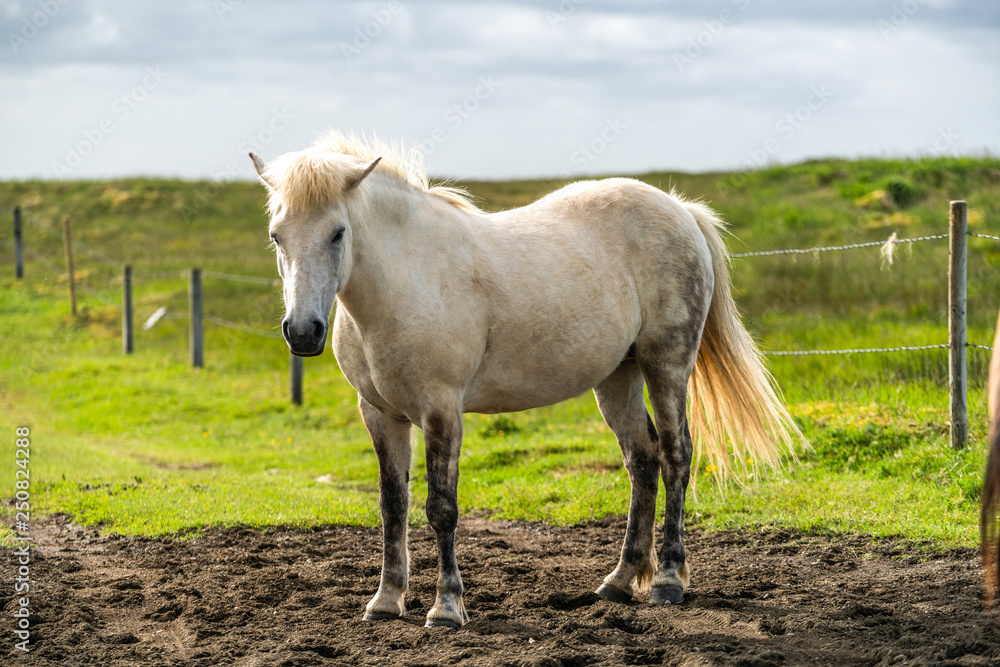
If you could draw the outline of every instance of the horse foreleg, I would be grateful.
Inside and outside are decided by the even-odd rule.
[[[359,402],[362,416],[371,436],[379,464],[379,492],[380,508],[383,527],[383,565],[379,590],[366,607],[364,620],[384,620],[397,618],[405,614],[405,597],[408,586],[408,575],[407,526],[409,502],[409,472],[411,456],[410,433],[411,422],[397,420],[381,412],[362,398]]]
[[[457,410],[453,413],[432,412],[425,420],[423,429],[425,438],[428,491],[426,506],[427,518],[435,533],[438,551],[439,567],[436,599],[427,616],[426,627],[461,627],[468,619],[463,600],[464,588],[458,567],[455,549],[455,532],[458,520],[457,490],[462,432],[461,413]]]
[[[647,588],[653,576],[655,566],[653,561],[655,508],[659,479],[658,447],[656,432],[648,415],[643,398],[643,378],[635,362],[629,361],[624,363],[610,376],[595,387],[594,391],[602,416],[617,437],[631,484],[630,504],[626,532],[618,565],[596,592],[607,600],[626,603],[633,597],[633,580],[639,589]]]

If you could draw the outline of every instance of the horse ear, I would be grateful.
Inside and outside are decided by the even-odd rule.
[[[347,180],[345,191],[348,191],[358,186],[375,168],[382,158],[378,157],[363,168],[350,175]]]
[[[270,189],[274,189],[273,185],[265,176],[267,165],[261,158],[251,151],[249,155],[253,163],[254,168],[262,183]]]

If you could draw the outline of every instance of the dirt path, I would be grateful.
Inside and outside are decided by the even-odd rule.
[[[0,651],[0,664],[35,666],[118,665],[252,666],[468,664],[553,667],[595,665],[877,665],[1000,665],[1000,622],[982,611],[979,567],[972,549],[933,552],[855,537],[827,538],[782,531],[688,535],[694,584],[683,605],[674,607],[611,604],[591,593],[614,564],[625,524],[620,518],[576,528],[463,519],[458,547],[472,621],[459,631],[422,628],[423,617],[433,600],[436,563],[430,529],[413,530],[411,545],[413,579],[407,619],[376,624],[359,621],[363,607],[378,585],[381,537],[377,531],[342,526],[310,531],[225,529],[189,541],[132,539],[97,535],[57,517],[32,525],[39,543],[32,555],[32,654],[25,656],[13,648],[11,615],[16,606],[11,585],[1,587],[6,644]],[[14,570],[11,552],[4,553],[6,580]]]

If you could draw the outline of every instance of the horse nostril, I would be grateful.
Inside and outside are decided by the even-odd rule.
[[[290,341],[289,327],[288,320],[283,320],[281,327],[283,336],[286,341]]]
[[[313,328],[314,342],[318,345],[321,343],[325,335],[326,326],[320,321],[316,319],[313,323]]]

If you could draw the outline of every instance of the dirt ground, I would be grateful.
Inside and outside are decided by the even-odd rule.
[[[620,517],[577,528],[462,518],[458,544],[471,622],[460,630],[422,628],[424,617],[434,597],[436,558],[430,528],[411,532],[412,581],[405,620],[362,623],[362,608],[378,586],[381,540],[378,530],[331,526],[310,531],[221,529],[191,540],[152,540],[105,536],[76,526],[59,516],[31,525],[38,544],[31,553],[31,653],[26,656],[12,647],[14,557],[5,551],[4,583],[0,591],[4,614],[0,664],[52,666],[183,665],[187,666],[436,665],[445,664],[554,667],[593,665],[1000,665],[1000,621],[982,610],[980,568],[971,548],[941,552],[859,537],[816,537],[788,531],[689,532],[689,560],[693,570],[693,583],[682,606],[653,607],[641,600],[624,606],[602,600],[592,592],[614,565],[625,525]]]

